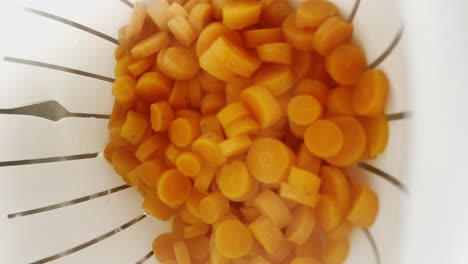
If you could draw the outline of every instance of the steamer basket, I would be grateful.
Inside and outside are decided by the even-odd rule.
[[[168,230],[171,224],[158,222],[145,214],[140,208],[142,200],[137,191],[124,183],[102,156],[102,152],[108,139],[106,127],[113,102],[111,91],[115,61],[113,55],[117,42],[117,30],[129,21],[132,3],[125,0],[36,0],[14,1],[3,3],[1,18],[2,36],[0,51],[0,179],[0,263],[123,263],[158,263],[151,252],[151,243],[157,234]],[[387,150],[377,160],[360,163],[349,170],[348,175],[355,181],[365,181],[379,194],[381,207],[377,223],[370,229],[355,229],[351,241],[351,253],[346,264],[390,264],[399,263],[402,235],[402,206],[408,197],[406,185],[408,181],[406,164],[408,149],[408,90],[405,59],[405,39],[401,14],[396,0],[333,0],[338,6],[342,15],[353,22],[355,30],[355,41],[365,49],[370,66],[385,70],[391,82],[391,91],[387,107],[390,121],[390,136]]]

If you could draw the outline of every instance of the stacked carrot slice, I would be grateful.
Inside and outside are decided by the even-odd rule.
[[[303,2],[294,10],[286,0],[178,0],[172,1],[160,0],[154,5],[148,6],[139,2],[135,3],[130,23],[119,31],[119,46],[116,51],[115,80],[112,91],[115,101],[108,127],[111,139],[104,152],[105,156],[125,182],[137,187],[144,199],[142,206],[147,213],[163,222],[172,219],[172,232],[158,235],[153,244],[154,254],[161,263],[252,263],[337,264],[345,262],[350,249],[348,237],[353,226],[368,228],[375,222],[379,207],[377,194],[366,186],[353,183],[342,170],[364,159],[373,159],[383,152],[387,144],[388,126],[384,111],[389,82],[381,70],[366,70],[367,62],[364,52],[351,42],[353,27],[339,15],[335,5],[325,0],[310,0]]]

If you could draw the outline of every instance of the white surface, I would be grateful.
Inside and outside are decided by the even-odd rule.
[[[468,36],[467,32],[468,18],[468,2],[464,0],[441,1],[435,0],[412,0],[403,2],[407,21],[408,50],[410,85],[412,89],[412,103],[414,111],[411,141],[413,148],[410,158],[411,164],[411,199],[407,216],[408,222],[406,227],[407,237],[406,249],[402,263],[409,264],[422,263],[468,264],[468,173],[467,169],[468,147],[468,51]]]

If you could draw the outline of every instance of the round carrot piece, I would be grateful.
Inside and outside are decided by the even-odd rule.
[[[222,153],[220,147],[219,149],[219,144],[222,140],[222,138],[216,134],[212,133],[205,133],[197,139],[192,143],[192,151],[201,157],[203,161],[207,166],[212,167],[218,167],[226,162],[226,157]]]
[[[129,104],[133,103],[137,100],[136,83],[135,79],[129,76],[123,76],[118,78],[117,78],[113,84],[112,91],[112,93],[117,103],[122,104]]]
[[[252,84],[252,80],[250,78],[236,77],[236,78],[227,82],[225,88],[226,100],[226,104],[230,104],[236,102],[240,100],[240,94],[242,90],[246,88]]]
[[[213,179],[214,179],[216,171],[215,169],[207,166],[206,166],[202,168],[200,172],[195,179],[193,186],[195,189],[202,193],[206,193],[208,190]]]
[[[317,219],[320,226],[324,231],[330,231],[336,228],[340,224],[342,217],[338,203],[334,199],[329,196],[325,195],[321,195],[318,204],[316,208],[317,215]]]
[[[163,161],[158,159],[156,159],[152,160],[146,161],[142,163],[137,167],[138,171],[137,173],[142,182],[148,186],[154,188],[156,188],[161,173],[165,168]]]
[[[248,115],[249,113],[247,109],[242,102],[236,102],[226,106],[218,112],[216,116],[223,127],[225,128],[232,123],[238,119]]]
[[[336,124],[339,127],[343,134],[343,145],[339,153],[334,156],[324,159],[328,162],[333,165],[341,167],[345,166],[349,166],[358,161],[362,156],[364,152],[366,145],[366,136],[365,131],[360,123],[355,118],[347,116],[343,116],[339,117],[334,117],[329,120]]]
[[[367,62],[365,55],[361,49],[355,46],[349,44],[345,44],[339,46],[329,53],[326,57],[326,63],[325,63],[327,71],[334,80],[338,83],[344,85],[351,85],[357,82],[361,73],[364,72]]]
[[[209,93],[216,92],[223,92],[225,87],[225,83],[223,81],[219,80],[210,74],[203,70],[199,73],[198,77],[201,87],[204,91]]]
[[[379,202],[376,193],[365,186],[358,186],[353,192],[352,206],[347,216],[347,220],[354,224],[359,226],[363,228],[367,228],[373,225],[376,219],[379,209]]]
[[[225,157],[229,157],[233,156],[247,152],[247,151],[252,144],[252,141],[249,136],[245,135],[240,135],[242,136],[233,137],[225,140],[220,143],[219,142],[219,147],[221,151],[221,152]]]
[[[173,85],[173,81],[158,71],[150,71],[152,72],[147,72],[140,76],[136,85],[136,92],[139,97],[148,101],[152,102],[160,100],[166,100],[169,96]]]
[[[154,65],[156,60],[156,56],[155,55],[151,55],[151,56],[143,58],[139,60],[135,61],[128,65],[128,70],[132,76],[136,78],[146,71],[153,65]]]
[[[214,12],[213,8],[210,4],[206,3],[197,3],[192,9],[190,12],[189,17],[188,19],[192,27],[198,35],[206,26],[207,26],[213,21],[214,17]]]
[[[175,263],[180,264],[191,264],[190,256],[186,245],[184,240],[181,240],[173,244],[173,246],[175,257],[177,262]]]
[[[225,25],[220,22],[214,22],[205,27],[205,28],[200,34],[197,41],[196,46],[196,53],[199,58],[211,45],[218,37],[223,36],[227,37],[231,41],[239,45],[242,45],[242,39],[239,33],[235,31],[228,29]]]
[[[276,123],[281,117],[281,112],[280,107],[277,100],[265,87],[261,86],[252,86],[243,90],[240,95],[241,100],[250,112],[258,122],[262,128],[270,127]]]
[[[321,193],[325,194],[335,199],[338,204],[341,212],[344,216],[348,212],[351,200],[351,194],[350,187],[348,181],[342,171],[338,168],[331,166],[323,166],[320,170],[320,178],[322,179],[321,186]]]
[[[332,79],[327,71],[325,63],[326,58],[314,52],[311,53],[312,60],[312,64],[310,68],[310,70],[307,76],[309,78],[323,82],[327,84],[333,83]]]
[[[343,146],[344,138],[343,134],[339,127],[334,123],[328,120],[317,120],[310,125],[306,130],[304,136],[304,142],[309,151],[315,155],[315,156],[323,158],[327,157],[331,157],[337,154],[341,150]]]
[[[225,63],[214,53],[214,50],[211,45],[210,48],[205,51],[199,58],[199,63],[201,68],[217,79],[224,81],[229,81],[236,78],[236,74],[227,67]]]
[[[302,143],[298,148],[296,158],[296,166],[302,169],[307,170],[315,174],[318,174],[321,164],[321,159],[316,156],[309,151],[306,146]]]
[[[257,179],[259,182],[267,184],[277,184],[283,180],[287,175],[287,173],[293,162],[294,157],[291,150],[282,142],[276,139],[268,138],[259,138],[254,141],[248,152],[246,160],[249,170],[253,177]]]
[[[348,236],[351,232],[353,227],[351,223],[345,220],[341,222],[341,223],[338,227],[331,231],[326,233],[325,236],[327,239],[328,240],[335,240],[344,239],[348,237]]]
[[[203,236],[209,232],[210,230],[210,225],[203,223],[199,224],[196,224],[184,227],[184,238],[187,239]]]
[[[191,258],[195,261],[204,261],[208,259],[209,255],[209,239],[205,236],[201,236],[192,238],[186,240],[187,247]]]
[[[268,217],[264,216],[260,216],[248,226],[253,235],[256,239],[263,247],[269,254],[272,254],[278,250],[286,241],[281,229],[276,226]]]
[[[348,115],[354,115],[354,111],[352,105],[352,101],[353,87],[340,86],[330,90],[327,99],[327,109],[330,113]]]
[[[225,97],[224,93],[221,93],[218,92],[214,93],[210,93],[204,96],[201,101],[201,107],[200,107],[202,115],[205,115],[214,114],[221,110],[225,105]]]
[[[163,233],[154,239],[152,246],[153,251],[158,261],[163,262],[173,259],[175,259],[175,256],[173,248],[173,244],[177,242],[179,238],[176,234],[172,233]]]
[[[288,104],[287,111],[289,120],[294,123],[300,125],[308,125],[319,118],[322,113],[322,107],[319,101],[315,97],[308,95],[297,95],[290,100]]]
[[[192,152],[183,152],[177,157],[176,162],[176,166],[177,168],[183,175],[188,176],[193,178],[194,177],[200,172],[202,166],[202,162],[199,156]]]
[[[158,132],[161,131],[166,131],[169,127],[174,117],[172,109],[169,103],[165,101],[161,101],[156,103],[151,104],[150,109],[151,122],[151,126],[153,130]]]
[[[196,190],[192,190],[190,195],[185,204],[186,209],[193,215],[199,218],[200,218],[200,202],[202,198],[203,200],[204,195],[198,191]]]
[[[249,229],[242,223],[237,220],[232,219],[222,222],[217,228],[215,234],[215,242],[217,250],[224,256],[230,258],[239,258],[248,254],[252,247],[253,242],[253,238],[251,233]]]
[[[246,47],[251,48],[255,48],[261,45],[269,43],[278,42],[282,41],[282,32],[281,28],[261,28],[263,29],[259,29],[247,30],[243,32],[243,35]]]
[[[173,233],[179,237],[183,237],[184,229],[185,225],[186,225],[184,221],[181,218],[179,214],[176,214],[172,220],[171,226],[172,232]]]
[[[376,157],[384,151],[386,147],[388,141],[389,133],[389,127],[387,119],[385,115],[373,117],[364,117],[360,119],[363,126],[366,132],[367,144],[365,154],[366,157],[371,159]]]
[[[329,87],[321,81],[310,79],[306,78],[308,79],[303,79],[297,83],[297,84],[294,90],[294,95],[300,95],[304,94],[314,96],[321,104],[323,109],[326,105],[327,99],[329,92]]]
[[[200,215],[204,222],[209,224],[213,224],[219,219],[228,213],[230,207],[229,202],[223,195],[217,192],[214,192],[203,198],[200,202]]]
[[[347,258],[349,254],[350,248],[349,241],[346,239],[340,239],[338,240],[327,240],[324,244],[323,248],[322,249],[322,259],[324,263],[331,264],[337,264],[344,263]]]
[[[321,183],[321,179],[315,174],[306,170],[299,168],[295,166],[292,166],[289,174],[287,182],[293,187],[306,193],[318,194],[320,187]]]
[[[132,171],[134,169],[139,165],[139,161],[138,160],[134,155],[133,153],[126,149],[121,148],[117,150],[112,153],[112,164],[116,172],[125,179],[128,172]]]
[[[324,56],[328,54],[332,50],[338,46],[347,42],[351,39],[353,31],[352,25],[348,23],[338,16],[334,16],[327,19],[317,30],[315,34],[313,44],[316,51],[320,54]]]
[[[178,147],[173,144],[169,144],[165,150],[165,155],[168,160],[173,164],[175,164],[177,158],[183,151],[182,149]]]
[[[254,79],[254,83],[266,87],[274,96],[278,96],[286,92],[294,86],[294,77],[289,66],[284,65],[280,65],[270,64],[272,65],[267,65],[263,67],[255,73]]]
[[[202,219],[198,216],[193,214],[188,210],[186,206],[182,206],[178,211],[178,215],[185,224],[190,225],[196,225],[205,224]],[[184,235],[185,233],[185,225],[184,227]]]
[[[116,78],[117,79],[118,79],[125,76],[129,76],[130,74],[128,67],[134,60],[132,56],[131,55],[127,55],[119,60],[117,62],[114,69],[114,74]]]
[[[152,197],[148,196],[146,196],[143,201],[142,208],[144,210],[152,216],[159,220],[164,221],[166,221],[170,219],[173,214],[173,210],[161,201]]]
[[[166,75],[176,80],[188,80],[194,78],[197,74],[200,68],[198,60],[195,54],[192,49],[180,47],[169,47],[171,48],[164,49],[159,52],[157,60],[157,64],[160,70]]]
[[[127,118],[124,123],[121,129],[120,135],[129,142],[134,145],[138,143],[143,136],[148,125],[148,123],[145,116],[139,113],[133,111],[129,111],[127,114]]]
[[[295,62],[291,64],[291,70],[295,78],[295,80],[299,80],[305,77],[309,73],[312,63],[312,58],[309,52],[305,51],[294,50],[293,53],[293,57],[292,61]]]
[[[292,216],[289,210],[281,198],[277,194],[272,191],[268,189],[265,189],[259,193],[254,199],[254,205],[261,213],[261,214],[266,216],[277,226],[281,229],[289,225],[292,220]]]
[[[245,162],[239,160],[235,160],[228,164],[225,164],[221,169],[217,177],[216,178],[216,182],[222,194],[232,201],[242,201],[248,199],[251,193],[255,186],[255,180],[249,173]]]
[[[176,170],[172,169],[173,170],[168,170],[162,173],[158,182],[157,187],[157,191],[161,200],[170,207],[175,208],[181,205],[187,200],[190,195],[192,185],[190,179],[184,176]]]
[[[384,110],[385,102],[387,95],[389,87],[388,79],[382,71],[378,70],[368,70],[361,75],[357,84],[353,92],[352,98],[352,102],[353,108],[357,114],[367,116],[374,116],[382,114]]]
[[[169,138],[173,144],[179,147],[185,147],[190,145],[200,134],[200,128],[198,120],[194,120],[182,117],[183,118],[178,118],[173,121],[169,129]]]
[[[183,109],[175,112],[174,113],[174,117],[175,119],[180,118],[186,118],[194,120],[196,122],[200,122],[201,118],[201,114],[198,111],[189,109]]]
[[[326,19],[336,14],[337,10],[336,6],[332,3],[326,0],[309,0],[303,2],[298,5],[297,12],[296,25],[300,27],[317,27],[321,25]]]
[[[251,135],[255,133],[260,130],[260,127],[254,119],[249,116],[245,116],[233,122],[225,128],[225,132],[228,138],[237,137],[237,136],[246,135]]]
[[[291,46],[287,43],[281,42],[276,42],[270,43],[263,44],[257,47],[257,53],[261,61],[266,62],[285,64],[291,64],[293,56],[293,50]]]
[[[287,227],[286,232],[286,239],[296,244],[297,245],[301,245],[307,242],[313,231],[315,227],[316,222],[316,218],[315,213],[312,208],[307,207],[300,204],[293,212],[292,223]]]
[[[200,119],[200,124],[201,134],[209,133],[213,133],[218,135],[222,137],[223,135],[223,130],[221,125],[215,114],[204,116]]]
[[[312,44],[314,39],[315,29],[309,28],[301,28],[296,25],[297,15],[296,13],[290,13],[284,20],[282,24],[283,35],[284,39],[296,49],[303,51],[312,51],[314,48]]]
[[[276,251],[270,254],[265,254],[265,258],[272,263],[290,263],[289,259],[292,259],[292,252],[294,248],[294,244],[289,242],[290,241],[285,241]]]
[[[190,103],[190,96],[188,88],[188,81],[176,80],[173,87],[170,95],[168,99],[168,102],[174,110],[179,110],[184,109],[189,107]]]
[[[262,9],[260,23],[263,26],[267,28],[280,26],[285,17],[289,14],[294,10],[289,0],[262,0]]]
[[[296,246],[294,253],[296,257],[321,259],[322,242],[319,236],[312,234],[311,236],[306,243]]]
[[[231,29],[235,30],[239,30],[244,28],[258,23],[260,19],[260,15],[262,7],[261,2],[243,1],[229,1],[222,7],[222,20],[224,25]]]

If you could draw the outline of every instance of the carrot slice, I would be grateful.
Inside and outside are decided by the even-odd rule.
[[[340,86],[330,90],[327,99],[327,108],[330,113],[346,115],[354,115],[354,112],[352,104],[353,87]]]
[[[207,26],[200,34],[198,40],[196,44],[196,53],[199,58],[212,44],[216,40],[221,36],[225,36],[234,43],[241,45],[242,43],[242,39],[239,33],[235,31],[229,29],[223,24],[219,22],[214,22]]]
[[[256,239],[263,247],[269,254],[271,254],[278,250],[285,241],[285,238],[281,231],[270,219],[265,216],[260,216],[253,222],[248,226],[253,235]]]
[[[353,192],[353,199],[351,208],[347,218],[348,221],[361,227],[367,228],[373,225],[376,219],[378,213],[379,207],[379,203],[378,198],[375,192],[364,186],[358,186]]]
[[[316,209],[317,211],[317,219],[320,226],[324,231],[330,231],[336,228],[340,223],[342,219],[342,214],[339,205],[336,200],[331,197],[327,195],[321,195]]]
[[[344,262],[347,258],[349,254],[350,248],[349,241],[346,239],[341,239],[337,240],[327,240],[324,245],[322,251],[322,260],[326,263],[335,264],[344,263]]]
[[[284,20],[282,24],[283,36],[285,40],[289,43],[296,49],[302,51],[312,51],[314,48],[312,44],[314,39],[315,29],[311,28],[301,28],[296,25],[297,17],[297,13],[295,12],[288,15]]]
[[[294,95],[300,95],[304,94],[314,96],[321,104],[323,108],[326,106],[327,98],[329,93],[329,89],[327,85],[317,80],[310,79],[306,78],[308,79],[302,79],[296,86],[294,90]]]
[[[328,1],[324,0],[311,0],[300,3],[297,9],[297,15],[296,22],[297,26],[302,27],[317,27],[321,25],[326,19],[336,14],[337,10],[336,6],[332,3]]]
[[[218,112],[216,116],[223,127],[225,128],[236,120],[248,115],[249,113],[247,109],[243,103],[241,102],[236,102],[226,106]]]
[[[334,80],[338,83],[344,85],[351,85],[357,82],[361,73],[363,73],[367,64],[367,61],[365,55],[361,49],[355,46],[348,44],[343,45],[339,46],[326,56],[326,67],[327,71]]]
[[[256,181],[250,174],[244,161],[235,160],[230,163],[223,166],[219,172],[218,176],[216,178],[216,182],[222,194],[232,201],[241,201],[246,200],[251,198],[253,192],[256,188]]]
[[[132,144],[137,144],[143,136],[143,135],[148,124],[148,123],[145,116],[133,111],[129,111],[127,114],[127,118],[122,127],[120,134],[122,137]]]
[[[383,116],[369,117],[364,117],[360,119],[363,126],[366,132],[367,144],[365,153],[365,157],[372,159],[376,157],[384,151],[386,147],[388,141],[389,133],[389,127],[388,122],[386,116],[382,115]]]
[[[338,204],[341,212],[344,216],[348,211],[350,206],[351,198],[351,194],[350,187],[348,181],[342,171],[338,168],[331,166],[323,166],[320,171],[320,176],[322,180],[321,192],[335,199]]]
[[[259,193],[254,199],[254,205],[261,213],[261,214],[266,216],[277,226],[281,229],[289,225],[292,220],[292,216],[289,210],[286,206],[282,199],[276,194],[272,191],[268,189],[265,189]]]
[[[312,58],[309,52],[305,51],[294,50],[293,53],[293,59],[292,59],[294,63],[291,64],[291,70],[294,76],[296,81],[305,78],[309,72],[312,65]]]
[[[343,133],[337,125],[331,121],[327,120],[317,120],[311,124],[306,130],[304,136],[304,142],[309,151],[315,155],[315,156],[323,158],[335,156],[340,152],[343,147],[344,137]]]
[[[379,70],[368,70],[361,75],[352,95],[352,102],[353,108],[357,114],[361,115],[370,116],[375,116],[383,114],[386,99],[389,87],[389,83],[387,78],[383,72]]]
[[[177,242],[179,238],[176,234],[172,233],[163,233],[154,239],[152,246],[153,251],[158,261],[163,262],[170,260],[175,259],[175,253],[174,255],[173,245]]]
[[[173,121],[169,129],[169,138],[173,144],[179,147],[185,147],[190,145],[200,134],[200,130],[199,121],[183,117],[182,118],[178,118]]]
[[[230,258],[239,258],[248,254],[252,247],[253,241],[252,235],[250,231],[244,224],[237,220],[233,219],[230,219],[225,221],[218,225],[215,234],[215,242],[217,250],[224,256]]]
[[[283,94],[293,87],[294,83],[294,77],[289,66],[283,65],[277,65],[271,64],[273,65],[267,65],[263,67],[255,73],[254,79],[254,83],[266,87],[274,96],[278,96]]]
[[[277,184],[283,180],[287,175],[287,173],[293,162],[294,158],[291,150],[282,142],[278,140],[270,138],[259,138],[254,141],[248,152],[246,160],[249,170],[253,177],[257,179],[259,182],[269,184]]]
[[[291,46],[287,43],[281,42],[275,42],[273,43],[267,43],[256,47],[258,55],[261,61],[266,62],[285,64],[291,64],[293,56],[293,50]]]
[[[117,103],[122,104],[131,104],[135,102],[137,100],[136,83],[135,79],[129,76],[123,76],[117,78],[112,87],[112,93]]]
[[[311,208],[305,206],[299,205],[293,212],[293,220],[291,224],[287,227],[286,232],[286,239],[296,244],[297,245],[301,245],[307,242],[313,231],[315,227],[316,222],[316,218],[315,213]]]
[[[296,166],[302,169],[309,171],[318,175],[321,164],[321,159],[317,157],[308,150],[306,146],[302,143],[298,148],[296,158]]]
[[[186,201],[190,195],[191,189],[191,182],[189,178],[184,176],[176,170],[167,170],[161,174],[160,178],[157,185],[157,189],[160,199],[167,205],[172,208],[178,207]]]
[[[278,42],[282,41],[282,32],[281,28],[277,27],[279,28],[268,28],[248,30],[244,31],[243,34],[244,39],[246,47],[251,48],[256,48],[261,45],[269,43]]]
[[[173,81],[158,71],[151,71],[147,72],[140,76],[136,85],[136,92],[138,96],[150,102],[162,100],[166,100],[169,96],[173,85]]]
[[[319,101],[315,97],[308,95],[296,95],[289,101],[287,109],[288,115],[289,120],[294,123],[300,125],[309,125],[320,117],[322,113],[322,107]]]
[[[201,171],[202,163],[201,158],[196,154],[192,152],[183,152],[177,157],[176,162],[176,166],[177,168],[183,175],[188,176],[193,178],[194,177]]]
[[[318,194],[320,187],[321,183],[321,179],[316,175],[308,171],[292,166],[290,171],[289,174],[287,182],[298,190],[300,190],[306,193],[313,193]]]
[[[162,221],[166,221],[170,219],[170,218],[173,214],[173,210],[161,201],[152,197],[148,196],[147,195],[144,199],[142,206],[143,210],[144,210],[152,216]]]
[[[192,147],[192,151],[200,156],[205,164],[211,167],[217,167],[225,163],[226,159],[222,153],[221,149],[218,144],[222,141],[222,138],[216,134],[210,133],[205,133],[200,137],[193,142]]]
[[[259,131],[260,127],[258,123],[252,118],[249,116],[245,116],[233,122],[225,128],[225,132],[228,138],[237,137],[237,136],[246,135],[251,135]]]
[[[351,39],[353,31],[352,25],[348,23],[341,18],[336,16],[333,16],[324,21],[322,25],[318,28],[315,34],[313,44],[316,51],[320,54],[324,56],[338,46],[347,42]]]
[[[245,89],[240,93],[241,100],[251,113],[258,122],[262,128],[270,127],[276,123],[281,117],[281,111],[278,102],[272,94],[265,88],[261,86],[252,86]]]
[[[229,202],[222,194],[215,192],[203,198],[200,202],[200,215],[204,222],[211,224],[215,223],[215,222],[228,213],[230,207]]]
[[[216,171],[212,168],[208,167],[203,167],[200,172],[197,176],[194,183],[193,187],[197,190],[202,193],[207,193],[211,183],[215,176]]]
[[[217,92],[215,93],[210,93],[204,96],[201,101],[201,105],[200,107],[202,115],[207,115],[214,114],[221,110],[225,105],[225,95],[222,93]]]
[[[190,257],[185,241],[181,240],[173,244],[174,253],[178,264],[191,264],[191,260]]]
[[[233,2],[228,2],[223,6],[222,13],[222,21],[227,27],[231,29],[238,30],[254,24],[258,23],[260,19],[261,7],[261,2],[243,1],[231,1]]]
[[[233,156],[247,152],[247,151],[252,144],[252,141],[249,136],[245,135],[229,138],[219,143],[219,147],[221,151],[221,152],[225,157],[229,157]]]

